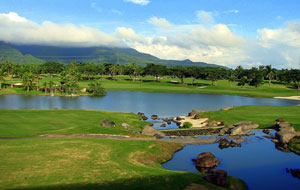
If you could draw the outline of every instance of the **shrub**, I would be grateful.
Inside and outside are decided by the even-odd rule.
[[[184,122],[183,124],[183,128],[191,128],[193,126],[192,123],[188,122]]]
[[[90,83],[89,86],[89,91],[92,95],[93,96],[104,96],[106,95],[106,91],[101,85],[101,83],[97,82],[93,82],[95,83]]]

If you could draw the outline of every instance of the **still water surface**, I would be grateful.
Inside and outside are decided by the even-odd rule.
[[[172,160],[162,165],[165,168],[171,170],[198,172],[192,159],[196,159],[199,154],[203,152],[212,152],[221,162],[217,168],[226,170],[230,176],[234,176],[240,178],[246,182],[250,190],[266,190],[270,189],[283,190],[300,190],[300,180],[292,177],[290,173],[286,173],[286,168],[300,168],[300,156],[293,153],[288,153],[282,152],[276,149],[274,143],[269,139],[262,136],[266,135],[260,131],[254,131],[255,136],[247,137],[248,141],[242,143],[242,148],[238,147],[223,149],[218,149],[218,144],[202,145],[188,145],[184,147],[184,149],[176,153],[175,154]]]
[[[0,95],[0,109],[52,109],[56,108],[65,109],[86,109],[103,110],[123,112],[143,112],[147,115],[157,114],[160,117],[168,117],[181,115],[185,115],[193,109],[208,110],[216,110],[224,107],[244,105],[262,105],[285,106],[296,105],[300,103],[300,101],[284,100],[265,98],[254,98],[237,96],[225,95],[202,94],[170,93],[154,93],[142,92],[120,91],[109,91],[106,97],[90,97],[86,96],[76,97],[56,97],[32,95]]]

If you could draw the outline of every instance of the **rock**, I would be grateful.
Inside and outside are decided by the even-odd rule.
[[[212,153],[208,152],[204,152],[202,153],[197,157],[196,162],[196,166],[202,168],[212,168],[218,165],[219,165],[220,162]]]
[[[205,179],[207,181],[216,185],[224,187],[227,186],[227,178],[223,176],[216,175],[210,174],[212,175],[204,176],[203,179]]]
[[[144,116],[146,115],[141,115],[141,119],[144,120],[148,120],[148,117]]]
[[[181,125],[181,122],[176,122],[176,124],[179,128],[183,127]]]
[[[147,135],[155,136],[164,137],[165,135],[163,132],[159,131],[148,125],[146,126],[145,126],[142,132],[142,134]]]
[[[170,120],[168,118],[164,118],[162,119],[164,122],[168,122]]]
[[[218,126],[217,121],[213,121],[215,120],[208,122],[208,125],[206,126],[211,127],[217,127]]]
[[[163,125],[162,123],[160,127],[166,127],[166,124],[164,122]]]
[[[246,135],[251,134],[251,130],[254,129],[258,128],[259,126],[260,125],[256,123],[241,121],[243,122],[239,122],[235,124],[234,123],[234,128],[231,129],[230,134],[231,135],[235,136],[236,135]]]
[[[188,113],[188,116],[193,116],[199,114],[197,113],[202,113],[206,111],[198,110],[192,110],[192,112]]]
[[[275,137],[279,142],[280,143],[285,144],[289,143],[290,140],[296,136],[296,133],[294,128],[287,122],[278,122],[277,125],[277,133],[276,131]]]
[[[209,174],[223,176],[223,177],[227,177],[228,174],[227,173],[225,170],[217,169],[213,169],[209,171]]]
[[[300,169],[290,169],[286,168],[286,172],[289,173],[291,173],[293,177],[300,179]]]
[[[269,134],[271,132],[267,129],[263,129],[262,132],[266,134]]]
[[[154,124],[152,123],[150,123],[149,126],[154,126]]]
[[[276,139],[272,139],[272,142],[276,143],[280,142]]]
[[[176,120],[179,121],[183,120],[183,118],[182,118],[178,116],[177,115]]]
[[[170,119],[169,121],[168,119],[167,124],[170,125],[172,121]]]
[[[120,127],[124,128],[124,129],[132,131],[133,130],[130,126],[130,125],[126,123],[122,123]]]
[[[222,136],[229,132],[233,127],[234,126],[228,126],[223,128],[219,131],[219,135]]]
[[[139,112],[136,114],[143,116],[141,115],[146,115],[144,113],[140,112]]]
[[[195,119],[200,119],[200,118],[197,114],[192,118]]]
[[[110,127],[108,128],[114,127],[117,125],[113,122],[108,121],[107,119],[104,119],[101,123],[100,125],[104,127]]]
[[[278,122],[284,122],[286,121],[282,118],[279,118],[274,121]]]
[[[297,133],[286,130],[282,130],[278,132],[277,132],[275,136],[276,140],[277,138],[279,142],[284,143],[289,143],[289,141],[297,135],[295,134]]]
[[[153,115],[152,114],[151,119],[155,120],[158,119],[158,115]]]
[[[227,139],[223,138],[219,140],[219,148],[223,149],[224,148],[228,148],[230,145],[230,143]]]

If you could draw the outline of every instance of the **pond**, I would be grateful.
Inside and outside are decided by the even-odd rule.
[[[196,159],[199,154],[203,152],[212,152],[222,163],[216,168],[226,170],[230,176],[234,176],[240,178],[246,182],[250,190],[264,190],[268,189],[293,190],[299,189],[300,185],[300,180],[294,177],[289,173],[286,172],[286,168],[300,168],[300,157],[293,153],[282,152],[276,149],[274,143],[269,139],[264,137],[265,134],[260,131],[254,131],[255,135],[247,137],[247,142],[242,142],[242,147],[236,147],[232,148],[220,149],[217,144],[201,145],[188,145],[174,155],[173,159],[167,162],[162,165],[165,169],[181,171],[198,172],[192,159]]]
[[[155,114],[161,117],[169,117],[181,115],[187,115],[187,113],[194,109],[205,110],[217,110],[224,107],[244,105],[263,105],[286,106],[297,105],[300,101],[275,99],[267,98],[256,98],[226,95],[204,94],[171,93],[152,93],[144,92],[122,91],[108,91],[107,96],[103,97],[91,97],[87,96],[73,97],[57,97],[33,95],[0,95],[0,109],[52,109],[56,108],[63,109],[85,109],[102,110],[122,112],[143,112],[148,116]]]

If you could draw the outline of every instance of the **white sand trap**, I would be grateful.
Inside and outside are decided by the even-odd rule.
[[[194,116],[190,117],[186,116],[178,116],[183,119],[179,122],[181,122],[181,125],[182,127],[184,122],[188,122],[192,123],[192,128],[206,127],[205,126],[207,125],[206,121],[208,121],[208,118],[193,119]]]
[[[294,100],[300,100],[300,96],[290,96],[286,97],[273,97],[277,99],[281,99]]]

